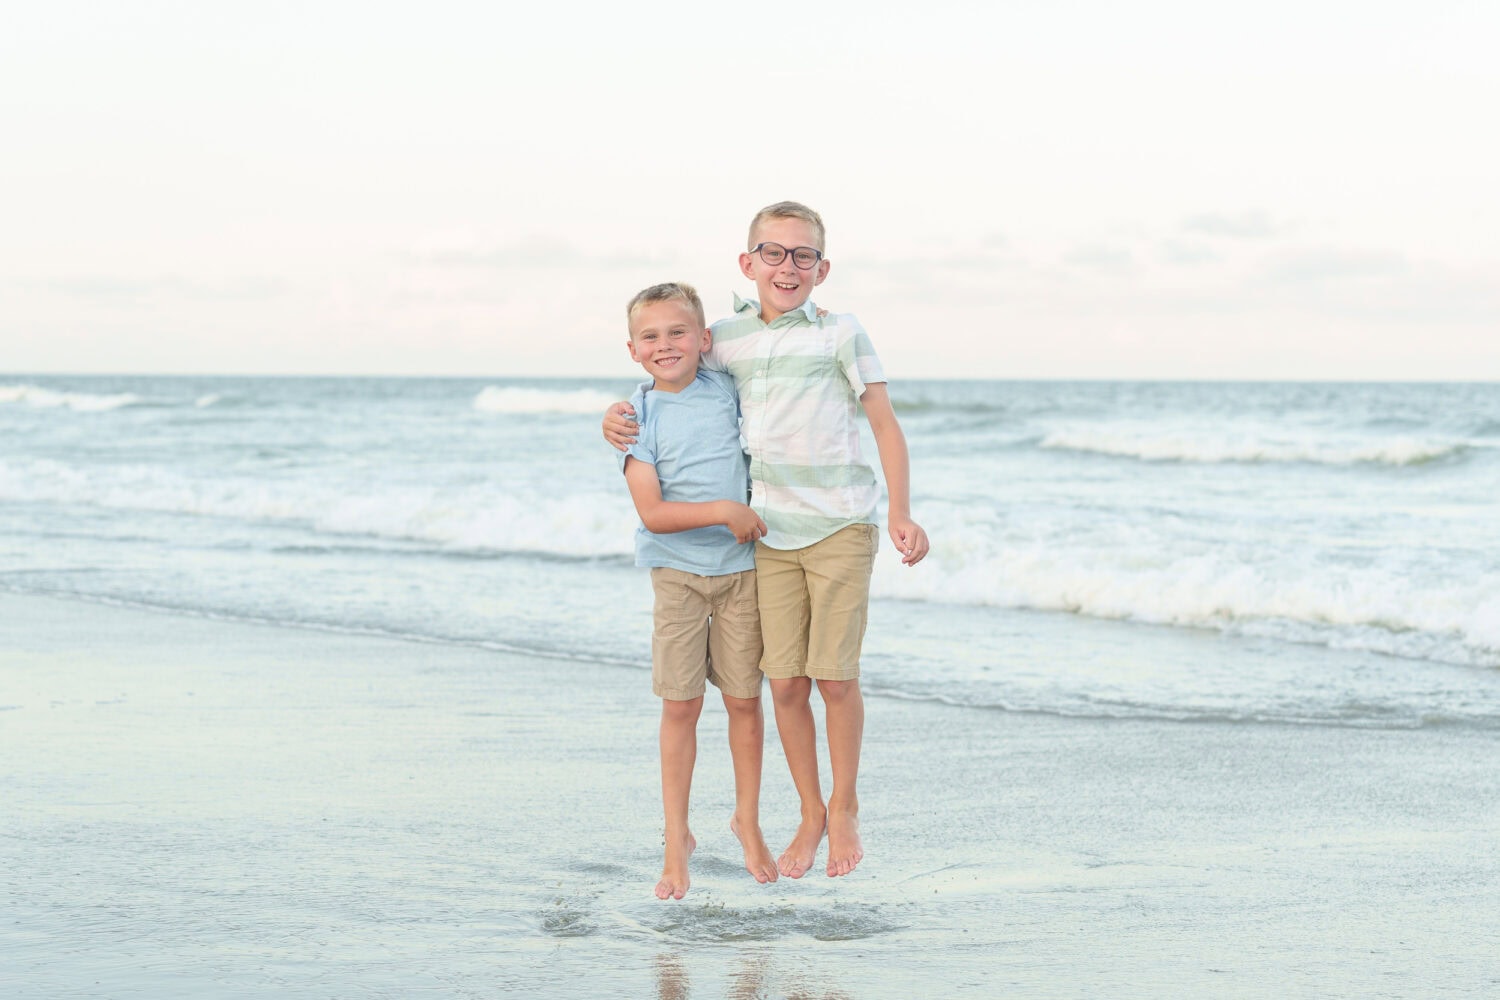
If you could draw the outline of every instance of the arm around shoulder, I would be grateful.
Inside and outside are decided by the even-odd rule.
[[[626,451],[629,445],[636,441],[637,426],[634,420],[635,412],[628,401],[619,401],[612,404],[605,412],[602,424],[602,433],[607,442],[619,451]]]

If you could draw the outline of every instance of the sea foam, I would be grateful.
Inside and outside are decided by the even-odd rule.
[[[142,398],[132,393],[125,393],[105,395],[71,392],[63,392],[23,384],[19,385],[0,386],[0,403],[18,403],[40,408],[64,408],[79,412],[100,412],[113,410],[140,403]]]
[[[1063,428],[1046,433],[1037,446],[1043,449],[1095,454],[1157,462],[1208,463],[1305,463],[1335,466],[1367,464],[1408,467],[1458,455],[1470,448],[1466,442],[1402,436],[1373,440],[1330,441],[1309,436],[1304,439],[1252,431],[1236,433],[1209,433],[1180,430],[1129,429],[1113,426]]]
[[[1500,667],[1500,589],[1482,574],[1445,576],[1436,566],[1423,573],[1395,555],[1371,565],[1342,565],[1314,558],[1297,548],[1263,548],[1252,557],[1229,546],[1205,550],[1160,538],[1077,544],[1060,537],[1026,538],[987,534],[982,530],[956,533],[938,541],[920,573],[881,560],[871,587],[874,596],[947,604],[1055,611],[1098,618],[1253,635],[1472,666]]]
[[[618,396],[592,389],[552,390],[534,388],[489,386],[484,388],[474,398],[472,406],[476,411],[501,414],[553,413],[570,414],[602,414],[607,407],[618,400]]]
[[[52,460],[0,461],[0,501],[39,502],[110,509],[231,519],[253,525],[297,526],[326,536],[364,536],[392,541],[421,543],[435,551],[479,555],[534,553],[567,557],[621,556],[631,553],[637,518],[623,489],[603,496],[581,493],[558,497],[499,483],[439,488],[396,482],[369,481],[354,489],[350,484],[306,479],[286,481],[238,478],[199,478],[149,465],[81,468]]]

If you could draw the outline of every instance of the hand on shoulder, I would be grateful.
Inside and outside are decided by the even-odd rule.
[[[624,451],[636,440],[637,425],[633,419],[627,419],[627,415],[633,418],[634,410],[627,401],[618,401],[610,406],[605,412],[602,424],[602,432],[605,440],[617,450]]]

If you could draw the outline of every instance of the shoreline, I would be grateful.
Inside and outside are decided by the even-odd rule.
[[[0,908],[17,915],[0,928],[7,996],[452,996],[522,993],[538,997],[720,995],[733,989],[827,997],[970,996],[1482,996],[1497,989],[1492,903],[1500,883],[1494,765],[1500,738],[1484,730],[1387,730],[1267,724],[1218,726],[988,711],[889,697],[869,698],[861,792],[866,861],[844,880],[820,874],[759,887],[743,872],[727,821],[733,802],[721,707],[706,701],[692,811],[698,841],[688,898],[663,904],[650,894],[661,862],[654,702],[646,672],[477,647],[230,621],[108,604],[0,593],[0,752],[10,764],[0,782]],[[762,823],[774,854],[791,831],[795,807],[768,704]]]

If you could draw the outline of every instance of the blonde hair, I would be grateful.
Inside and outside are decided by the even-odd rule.
[[[651,286],[637,293],[630,301],[627,307],[627,322],[633,320],[635,313],[644,306],[667,301],[681,301],[687,303],[695,313],[700,329],[707,326],[705,313],[700,297],[694,287],[684,282],[667,282]]]
[[[756,244],[756,231],[763,222],[773,219],[797,219],[807,223],[813,228],[817,250],[826,251],[826,235],[823,221],[816,211],[800,203],[789,201],[784,201],[767,206],[756,213],[750,225],[747,249],[753,248]]]

